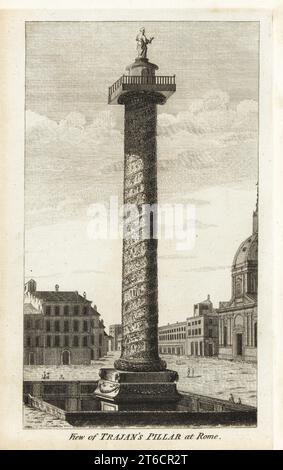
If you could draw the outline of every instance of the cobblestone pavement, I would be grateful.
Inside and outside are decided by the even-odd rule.
[[[236,401],[240,398],[242,403],[256,406],[256,364],[220,360],[216,358],[195,358],[163,355],[162,358],[166,360],[168,369],[172,369],[177,371],[179,375],[178,390],[185,391],[228,400],[231,392]],[[41,380],[44,371],[49,371],[51,380],[59,380],[62,373],[65,380],[97,380],[99,377],[98,372],[101,367],[113,367],[113,362],[120,355],[117,353],[113,353],[89,366],[25,366],[24,371],[24,378],[27,380]],[[190,377],[186,376],[190,367]]]

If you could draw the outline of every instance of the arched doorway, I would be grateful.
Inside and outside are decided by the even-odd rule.
[[[63,350],[61,357],[61,361],[62,365],[70,365],[70,351],[66,350],[64,352]]]

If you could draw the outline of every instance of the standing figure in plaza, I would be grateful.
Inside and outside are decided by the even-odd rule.
[[[145,34],[145,28],[141,28],[140,31],[136,37],[137,45],[138,58],[143,58],[143,59],[147,58],[147,44],[150,44],[154,38],[155,37],[150,37],[152,38],[148,39]]]

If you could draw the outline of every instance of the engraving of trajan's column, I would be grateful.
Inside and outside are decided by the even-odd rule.
[[[151,372],[151,381],[163,383],[176,380],[176,374],[172,371],[166,371],[166,363],[158,357],[158,283],[157,260],[157,240],[153,235],[157,213],[153,211],[150,217],[146,208],[157,203],[157,148],[156,139],[157,117],[157,105],[163,105],[169,97],[176,90],[175,76],[164,76],[156,75],[159,66],[149,62],[147,55],[147,47],[154,39],[146,37],[144,28],[142,28],[136,38],[138,56],[133,63],[126,68],[126,73],[109,88],[108,104],[124,105],[125,110],[124,127],[124,196],[125,212],[122,267],[122,334],[121,357],[115,362],[113,371],[136,372],[141,374],[135,376],[135,382],[145,381],[145,373],[148,381]],[[96,393],[100,396],[110,394],[111,384],[106,381],[122,382],[133,381],[133,376],[125,375],[114,376],[106,369],[102,369],[100,376],[106,380],[101,382]],[[127,211],[127,207],[135,206],[134,216],[131,210]],[[155,373],[165,371],[161,376]]]
[[[168,91],[175,91],[174,77],[156,77],[155,72],[158,68],[155,64],[151,64],[146,57],[147,45],[153,38],[147,39],[143,27],[137,37],[138,59],[126,69],[128,74],[122,78],[121,86],[126,88],[117,97],[118,103],[125,106],[124,142],[124,204],[136,206],[140,215],[136,225],[131,213],[129,226],[126,219],[123,247],[122,296],[122,334],[121,357],[115,364],[116,369],[131,371],[158,371],[166,369],[166,363],[159,358],[158,351],[158,297],[157,258],[157,239],[153,237],[153,227],[145,227],[148,217],[143,209],[143,205],[157,204],[157,147],[156,143],[157,109],[157,104],[164,104],[168,96]],[[156,212],[152,212],[151,223],[156,216]],[[112,93],[109,93],[110,104],[113,100]],[[142,239],[144,235],[152,238]]]

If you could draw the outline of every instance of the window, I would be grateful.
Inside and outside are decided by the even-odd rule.
[[[51,315],[51,306],[46,306],[45,310],[45,314],[47,315]]]
[[[191,335],[191,330],[189,328],[188,332],[188,335]]]
[[[209,328],[209,338],[212,338],[212,328]]]
[[[80,306],[76,305],[74,307],[74,315],[78,315],[79,313],[79,307]]]
[[[54,338],[54,345],[55,347],[59,347],[60,345],[60,336],[56,335]]]
[[[100,332],[99,337],[99,346],[103,345],[102,344],[102,335]]]
[[[73,330],[76,332],[80,331],[79,330],[79,322],[78,320],[74,320],[73,323]]]
[[[29,319],[27,319],[26,324],[26,328],[29,329],[31,328],[31,320]]]
[[[69,332],[69,322],[70,321],[66,320],[64,322],[64,332]]]
[[[40,337],[38,336],[36,336],[35,341],[35,346],[38,347],[40,346]]]
[[[41,327],[41,321],[40,320],[36,320],[35,323],[35,327],[36,329],[40,329]]]
[[[67,347],[69,346],[69,336],[65,335],[67,336],[64,336],[64,346]]]
[[[89,322],[85,321],[83,323],[83,331],[86,332],[88,331],[88,323]]]
[[[79,345],[79,340],[78,336],[74,336],[73,339],[73,345],[74,347],[78,347]]]
[[[87,315],[88,311],[88,307],[86,306],[84,306],[83,309],[83,314],[86,315]]]
[[[27,337],[26,340],[27,347],[31,347],[31,337]]]
[[[59,332],[60,330],[60,321],[58,320],[56,320],[54,324],[54,328],[56,332]]]
[[[201,328],[198,329],[198,334],[201,335]]]
[[[51,331],[51,324],[49,320],[48,319],[45,323],[46,331],[49,332]]]
[[[60,314],[60,307],[59,306],[55,306],[55,316],[61,315]]]
[[[46,339],[46,345],[47,347],[51,347],[51,336],[47,336]]]
[[[64,315],[67,316],[69,315],[69,307],[70,306],[66,305],[64,307]]]
[[[89,337],[85,336],[83,338],[83,346],[86,347],[88,346],[88,338]]]
[[[94,335],[91,335],[91,344],[94,345]]]
[[[212,325],[212,319],[209,319],[209,324]]]

